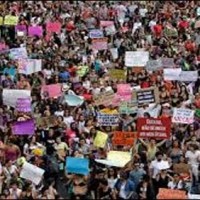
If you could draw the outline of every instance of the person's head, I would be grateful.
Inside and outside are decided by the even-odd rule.
[[[157,144],[156,143],[156,140],[153,138],[150,139],[150,144],[153,145]]]
[[[175,182],[177,182],[181,179],[180,178],[179,174],[174,174],[174,176],[173,177]]]
[[[60,144],[62,142],[61,137],[57,137],[56,140],[57,143]]]
[[[156,155],[157,162],[158,160],[160,163],[161,159],[162,161],[163,155],[161,152],[157,152]]]
[[[121,172],[120,175],[120,179],[123,180],[127,180],[128,178],[128,173],[126,172]]]
[[[98,169],[96,172],[96,178],[100,180],[104,179],[105,174],[103,170],[102,169]]]
[[[104,178],[105,179],[100,180],[100,185],[98,185],[102,188],[106,188],[108,185],[108,180]]]
[[[173,147],[176,148],[180,147],[179,146],[179,143],[176,139],[173,143]]]
[[[108,169],[108,178],[112,177],[117,178],[117,173],[116,169],[111,167],[111,168]]]

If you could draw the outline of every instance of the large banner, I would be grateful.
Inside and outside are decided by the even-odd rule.
[[[135,141],[136,141],[137,137],[137,133],[135,132],[129,132],[119,131],[115,131],[113,135],[112,142],[113,145],[131,146],[133,146]]]
[[[169,118],[160,118],[162,119],[156,118],[138,118],[137,123],[138,138],[147,138],[162,139],[166,139],[170,137],[171,127],[171,119]]]
[[[157,87],[152,87],[150,88],[137,90],[133,92],[132,100],[133,99],[137,99],[138,106],[142,106],[144,104],[155,103],[159,103],[160,99],[159,98],[159,91]]]
[[[106,114],[98,113],[97,118],[97,120],[100,126],[118,126],[119,124],[119,115],[115,114]]]
[[[132,67],[136,66],[138,67],[142,67],[146,66],[146,65],[149,60],[149,52],[147,51],[126,51],[125,56],[125,65],[128,67]]]
[[[194,115],[195,111],[193,110],[182,108],[174,108],[173,116],[172,121],[174,123],[188,124],[192,124],[194,121]]]

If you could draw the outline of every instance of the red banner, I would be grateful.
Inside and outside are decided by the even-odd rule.
[[[115,145],[121,145],[130,146],[128,145],[132,146],[133,145],[135,140],[137,137],[137,133],[135,132],[129,132],[115,131],[112,139],[112,144]]]
[[[162,139],[166,139],[170,137],[171,127],[171,119],[169,118],[138,118],[137,123],[138,138],[149,138]]]

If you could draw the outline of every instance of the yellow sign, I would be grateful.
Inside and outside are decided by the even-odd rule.
[[[97,147],[104,148],[106,144],[108,136],[107,134],[102,132],[98,131],[96,136],[94,140],[94,146]]]
[[[117,164],[117,167],[124,167],[131,159],[131,154],[130,152],[116,151],[110,151],[107,155],[107,160],[112,161],[116,164]]]
[[[4,20],[4,24],[7,25],[17,25],[19,17],[18,16],[6,15]]]
[[[117,69],[109,69],[109,74],[111,79],[126,80],[126,74],[125,70]]]
[[[83,77],[88,71],[88,66],[84,65],[86,66],[79,66],[77,72],[77,73],[79,77]]]
[[[3,17],[0,17],[0,25],[3,25]]]
[[[118,111],[116,109],[112,109],[106,108],[99,111],[104,114],[110,114],[110,115],[114,114],[118,114]]]

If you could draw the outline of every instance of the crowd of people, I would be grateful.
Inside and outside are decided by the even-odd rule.
[[[173,194],[185,193],[185,199],[190,194],[200,195],[199,173],[200,151],[200,116],[199,112],[200,106],[199,68],[200,54],[200,5],[198,1],[0,1],[0,18],[4,21],[0,22],[0,73],[1,77],[0,108],[0,199],[153,199],[166,198]],[[169,120],[169,133],[166,137],[160,138],[155,136],[155,129],[151,137],[142,137],[139,133],[138,119],[149,120],[164,120]],[[26,97],[24,91],[30,91],[31,111],[19,111],[17,106],[9,104],[16,98],[14,91],[18,91],[18,99]],[[20,59],[41,60],[41,69],[28,73],[24,73],[20,64]],[[147,97],[143,103],[139,102],[140,98],[135,99],[133,94],[139,91],[147,91],[152,88],[157,88],[153,94],[155,98],[150,102]],[[17,134],[17,130],[12,127],[34,119],[34,134],[20,130],[23,134]],[[129,133],[135,137],[131,143],[123,143],[114,139],[117,132],[123,135]],[[175,110],[192,111],[187,116],[174,118]],[[27,57],[19,57],[23,54],[11,54],[12,50],[18,48],[26,49]],[[29,26],[36,27],[41,27],[42,33],[30,34],[28,30]],[[17,21],[10,24],[5,23],[5,16],[12,16],[17,17]],[[178,68],[185,74],[181,79],[174,79]],[[136,57],[127,57],[127,52],[145,52]],[[88,172],[82,171],[82,160],[88,161]],[[132,111],[122,111],[120,106],[125,103],[131,107]],[[130,159],[122,165],[123,153],[130,154]],[[43,171],[39,181],[34,180],[38,175],[34,167]],[[115,160],[109,160],[109,155],[113,152],[117,153]],[[148,59],[144,66],[140,66],[141,60],[145,59],[148,52]],[[127,66],[128,60],[139,64],[135,66]],[[24,25],[26,29],[20,32],[15,27]],[[119,95],[119,85],[124,86],[121,92],[125,95]],[[29,171],[23,172],[28,165],[32,167]],[[51,27],[46,25],[51,22],[57,24]],[[126,93],[130,88],[131,94],[130,99]],[[114,122],[109,121],[111,116],[115,116]],[[152,66],[153,70],[148,69],[152,60]],[[172,73],[167,76],[166,69]],[[76,163],[70,164],[74,158]],[[33,66],[27,66],[28,71]],[[107,116],[107,121],[102,118]]]

